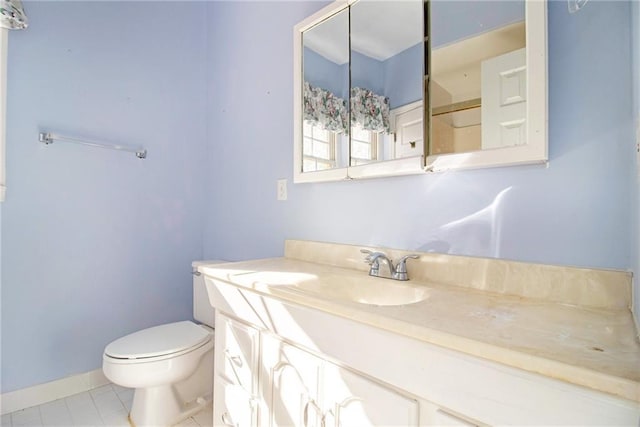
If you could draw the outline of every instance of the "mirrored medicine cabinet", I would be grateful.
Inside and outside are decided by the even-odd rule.
[[[294,27],[294,182],[313,182],[401,175],[456,169],[488,167],[547,162],[547,97],[546,2],[534,0],[491,1],[403,0],[337,0]]]

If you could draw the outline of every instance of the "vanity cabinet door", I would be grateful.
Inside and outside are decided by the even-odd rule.
[[[282,427],[286,426],[321,427],[418,426],[419,412],[419,405],[416,399],[403,395],[391,388],[348,369],[342,368],[300,348],[284,342],[273,336],[267,336],[262,338],[262,363],[266,377],[262,384],[266,408],[265,412],[270,412],[267,420],[260,424],[265,427]]]
[[[260,424],[265,427],[283,427],[287,426],[320,427],[321,423],[321,412],[318,400],[318,390],[322,369],[322,360],[315,356],[299,348],[283,342],[273,337],[269,336],[263,338],[262,361],[266,378],[262,383],[266,407],[269,414]]]
[[[255,427],[257,424],[257,410],[256,399],[242,387],[238,385],[229,383],[220,376],[216,376],[214,380],[216,384],[214,392],[213,415],[213,426],[220,427],[232,426],[235,427]]]
[[[325,408],[324,417],[324,422],[327,427],[346,427],[357,426],[361,427],[376,426],[419,426],[419,404],[417,400],[399,393],[385,385],[349,370],[328,363],[324,371],[323,384]]]
[[[258,392],[259,331],[251,326],[217,312],[214,357],[214,389],[213,426],[220,426],[253,427],[257,425],[258,408],[256,396]]]

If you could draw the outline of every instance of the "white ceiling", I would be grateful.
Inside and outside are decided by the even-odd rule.
[[[423,0],[361,0],[351,6],[351,40],[352,50],[381,61],[385,60],[412,46],[421,42],[423,37],[422,17],[423,13]],[[348,12],[344,10],[319,24],[304,33],[303,40],[305,45],[331,61],[340,65],[348,62],[349,57],[348,36]]]

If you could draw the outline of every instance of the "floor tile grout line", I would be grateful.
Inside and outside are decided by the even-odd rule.
[[[43,411],[43,407],[48,404],[55,403],[53,402],[61,401],[61,407],[64,407],[68,419],[71,419],[71,415],[69,406],[68,405],[65,397],[63,397],[55,400],[38,405],[39,410],[42,422],[42,425],[45,426],[45,417]]]
[[[71,421],[72,423],[73,421],[73,417],[71,413],[71,409],[68,404],[67,399],[66,397],[63,399],[65,407],[67,411],[68,417]]]
[[[98,416],[102,422],[103,425],[105,425],[104,419],[102,417],[98,408],[95,400],[93,394],[89,391],[87,392],[91,400],[96,413],[98,414]]]
[[[113,413],[119,412],[119,410],[102,414],[98,406],[97,397],[90,392],[101,387],[95,389],[87,390],[73,395],[64,397],[10,413],[3,415],[4,420],[8,420],[9,426],[2,423],[2,427],[24,427],[37,425],[45,427],[53,427],[59,422],[54,420],[52,424],[45,424],[43,410],[44,406],[62,399],[61,406],[66,412],[64,416],[76,427],[80,427],[77,423],[68,399],[79,396],[84,394],[88,395],[87,407],[91,406],[98,417],[96,421],[100,421],[102,426],[112,427],[105,420],[106,416]],[[109,384],[111,392],[115,394],[127,418],[122,424],[118,421],[117,427],[129,426],[128,416],[131,409],[127,406],[132,403],[132,397],[133,389],[125,388],[124,387],[116,389],[113,384]],[[14,424],[14,416],[23,411],[31,409],[37,416],[37,420],[33,422]],[[202,424],[196,419],[195,414],[178,424],[181,426],[183,422],[190,427],[209,427],[210,423]],[[127,395],[126,403],[122,395]],[[79,407],[85,406],[81,404]],[[208,411],[205,407],[204,411]],[[99,395],[104,393],[97,393]]]
[[[42,415],[40,409],[40,404],[36,406],[22,409],[23,410],[15,411],[9,414],[10,416],[11,424],[13,427],[14,423],[14,414],[28,410],[33,408],[37,408],[37,411],[41,427],[44,423],[42,417]]]

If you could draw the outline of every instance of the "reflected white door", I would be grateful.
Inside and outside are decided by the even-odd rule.
[[[482,118],[482,149],[487,149],[526,144],[526,49],[523,48],[483,61],[481,65],[481,80],[482,102],[481,110]]]
[[[420,101],[418,107],[403,111],[400,107],[398,112],[393,115],[393,119],[395,131],[395,149],[394,158],[402,158],[423,155],[423,109]]]

